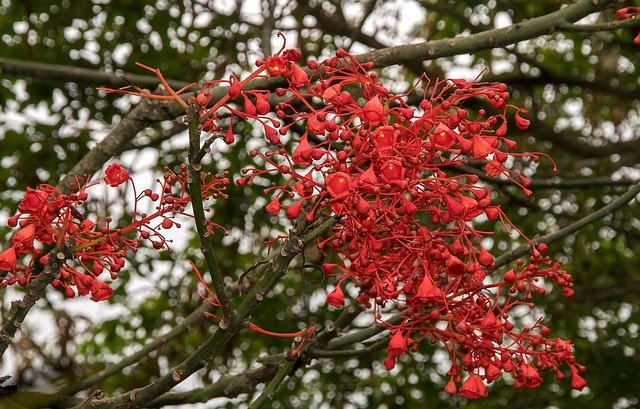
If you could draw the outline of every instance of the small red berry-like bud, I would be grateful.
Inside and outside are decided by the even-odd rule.
[[[196,98],[195,99],[196,104],[200,106],[206,106],[208,102],[208,98],[203,94],[198,94]]]

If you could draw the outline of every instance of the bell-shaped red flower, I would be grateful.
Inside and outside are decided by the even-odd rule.
[[[444,293],[440,288],[436,286],[429,274],[425,274],[425,275],[415,295],[415,299],[419,301],[427,303],[434,302],[441,303],[444,298]]]
[[[578,372],[578,369],[573,365],[571,365],[570,368],[572,380],[571,381],[571,388],[579,391],[586,387],[586,383],[585,379],[580,376]]]
[[[47,203],[48,194],[41,190],[35,190],[28,187],[24,197],[18,206],[18,211],[25,213],[36,213],[42,210]]]
[[[326,299],[327,303],[335,308],[340,308],[344,306],[345,305],[345,301],[344,294],[340,286],[338,284],[334,290],[327,295]]]
[[[521,368],[522,373],[522,377],[521,381],[525,387],[531,388],[535,388],[541,385],[543,381],[537,369],[533,365],[529,364],[522,363]]]
[[[0,254],[0,271],[13,271],[17,266],[17,260],[15,251],[14,247],[10,247],[1,253]]]
[[[487,396],[487,389],[482,379],[479,375],[475,374],[471,374],[465,381],[462,385],[459,391],[460,395],[468,399],[476,399],[482,397]]]
[[[378,96],[376,95],[363,106],[361,115],[360,116],[363,122],[374,126],[380,124],[384,119],[384,108]]]
[[[398,356],[406,353],[408,350],[405,338],[401,331],[397,330],[391,338],[387,348],[388,353],[393,356]]]

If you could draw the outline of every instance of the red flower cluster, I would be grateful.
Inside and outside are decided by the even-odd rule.
[[[504,373],[512,373],[518,387],[537,387],[541,381],[538,371],[553,370],[561,377],[560,364],[568,364],[574,377],[582,367],[576,364],[569,342],[547,338],[548,330],[538,322],[531,327],[515,328],[508,311],[519,305],[531,306],[531,294],[546,291],[535,283],[542,279],[555,281],[568,297],[573,294],[571,278],[558,263],[543,255],[546,245],[532,246],[533,255],[502,277],[487,275],[494,267],[494,258],[482,245],[487,233],[473,228],[478,219],[500,220],[507,229],[517,229],[491,200],[489,189],[479,184],[477,176],[450,171],[471,159],[484,162],[487,176],[507,178],[529,195],[529,179],[506,166],[508,158],[529,158],[537,162],[539,154],[514,152],[517,143],[506,137],[508,111],[515,111],[514,122],[519,129],[526,129],[530,123],[522,115],[526,110],[507,104],[509,95],[504,84],[451,80],[431,82],[425,77],[406,94],[392,94],[369,69],[343,50],[338,50],[337,55],[322,62],[309,61],[303,76],[293,63],[275,55],[263,63],[271,76],[283,76],[289,85],[275,90],[281,100],[273,109],[278,119],[249,106],[247,94],[263,99],[256,91],[235,91],[243,100],[243,110],[226,103],[225,107],[237,117],[248,118],[262,125],[271,149],[249,153],[267,166],[245,170],[246,175],[237,181],[242,185],[273,174],[285,182],[273,183],[264,192],[274,196],[265,209],[276,216],[283,208],[290,219],[302,217],[311,223],[319,213],[328,210],[341,218],[330,236],[317,242],[321,252],[335,251],[342,262],[323,266],[326,275],[337,277],[336,289],[327,295],[327,303],[339,309],[345,303],[342,285],[349,281],[359,287],[358,301],[380,316],[379,308],[392,306],[403,312],[403,323],[389,327],[392,331],[385,367],[393,369],[396,357],[417,349],[422,341],[440,342],[449,352],[452,363],[447,391],[456,391],[456,384],[461,384],[459,394],[470,399],[486,395],[485,382],[491,382]],[[306,130],[291,153],[280,139],[294,127]],[[492,114],[481,108],[473,118],[464,105],[472,99],[496,111]],[[418,98],[417,107],[407,101]],[[470,375],[461,383],[463,371]]]
[[[61,250],[66,247],[64,253],[72,256],[61,266],[59,277],[53,280],[52,285],[63,289],[67,297],[90,294],[93,301],[107,300],[113,293],[111,287],[99,278],[106,270],[113,281],[125,264],[125,257],[128,251],[136,252],[142,240],[149,240],[155,249],[168,248],[167,241],[160,230],[180,226],[172,219],[178,214],[184,214],[184,208],[191,199],[187,192],[187,168],[184,164],[179,173],[169,172],[164,175],[159,195],[148,188],[135,197],[133,220],[124,227],[111,229],[111,218],[95,222],[85,218],[79,207],[88,199],[88,189],[98,183],[78,183],[78,193],[64,194],[53,186],[41,185],[35,190],[29,188],[18,206],[18,213],[8,219],[8,226],[21,228],[13,235],[11,247],[0,253],[0,287],[16,284],[25,285],[38,275],[35,263],[46,265],[49,255],[44,250],[51,247]],[[203,198],[224,196],[223,191],[229,179],[203,174]],[[127,171],[118,164],[112,164],[106,169],[104,181],[115,188],[130,179]],[[148,199],[156,203],[154,212],[150,214],[138,214],[137,209],[141,201]],[[210,229],[218,226],[211,222]],[[23,263],[18,263],[21,258],[25,259]]]
[[[339,309],[346,303],[342,287],[349,281],[359,289],[358,302],[371,309],[379,322],[382,308],[401,310],[403,320],[397,325],[386,324],[392,333],[383,365],[392,370],[398,356],[417,350],[422,342],[440,343],[448,350],[451,365],[445,390],[472,399],[487,395],[487,384],[508,372],[515,380],[515,388],[540,386],[542,379],[538,372],[552,370],[561,380],[563,363],[570,368],[573,389],[582,389],[586,384],[579,374],[584,368],[576,363],[569,341],[549,338],[549,329],[537,321],[533,326],[515,326],[509,313],[515,307],[533,307],[532,294],[544,294],[546,290],[537,284],[542,280],[554,281],[568,298],[573,295],[571,276],[560,268],[560,264],[545,256],[546,244],[532,245],[532,255],[501,276],[492,273],[496,266],[483,241],[490,233],[475,229],[481,220],[499,220],[506,229],[519,231],[491,200],[491,192],[475,175],[455,171],[470,160],[483,163],[487,176],[508,179],[529,197],[529,178],[509,168],[510,159],[539,159],[539,153],[515,153],[516,142],[506,136],[511,111],[516,128],[523,130],[530,126],[524,109],[508,104],[509,94],[504,84],[422,78],[405,94],[393,94],[368,70],[373,65],[361,63],[342,49],[332,59],[307,62],[306,70],[296,64],[301,53],[284,49],[262,62],[247,78],[207,81],[193,100],[200,108],[202,130],[223,134],[225,143],[234,143],[233,122],[244,119],[263,129],[269,148],[249,152],[258,165],[243,171],[245,175],[237,181],[240,186],[273,176],[273,181],[263,192],[272,196],[265,210],[276,216],[283,210],[290,219],[304,218],[308,223],[330,213],[341,217],[331,233],[317,242],[322,253],[335,253],[339,262],[321,266],[326,276],[336,278],[335,289],[327,295],[327,304]],[[266,76],[283,78],[288,85],[276,89],[277,104],[272,102],[270,90],[242,89],[253,79]],[[212,88],[221,84],[229,85],[228,94],[209,107]],[[157,96],[137,91],[133,94],[158,99],[173,98],[184,106],[188,105],[177,95],[183,90]],[[281,138],[291,138],[292,129],[303,131],[294,150],[290,152]],[[226,132],[221,131],[219,123],[223,115],[231,118]],[[471,104],[485,106],[476,112],[465,108]],[[114,170],[114,183],[120,179]]]
[[[616,10],[616,15],[618,19],[623,20],[631,18],[639,18],[640,12],[640,7],[630,6]],[[640,30],[633,41],[634,45],[640,46]]]

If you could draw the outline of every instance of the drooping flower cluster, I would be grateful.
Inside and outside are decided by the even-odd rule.
[[[67,297],[90,294],[92,301],[106,300],[113,294],[113,290],[101,277],[106,271],[112,281],[124,266],[127,253],[137,251],[142,240],[148,240],[155,249],[169,248],[162,231],[180,225],[173,220],[176,215],[184,214],[184,208],[191,199],[187,192],[187,173],[186,165],[181,168],[179,173],[167,172],[160,183],[160,193],[156,193],[151,189],[145,189],[141,194],[135,194],[133,219],[123,227],[113,228],[111,218],[95,221],[85,217],[81,207],[89,197],[89,189],[99,183],[78,183],[77,193],[65,194],[51,185],[41,185],[36,189],[29,188],[18,207],[18,213],[8,219],[8,226],[20,228],[12,237],[11,246],[0,254],[0,287],[16,284],[23,286],[36,277],[41,269],[37,264],[46,265],[49,257],[48,251],[53,248],[63,252],[68,257],[60,268],[59,277],[53,280],[52,285],[63,289]],[[203,196],[215,198],[225,195],[224,190],[228,182],[227,178],[202,174]],[[126,170],[118,164],[112,164],[105,171],[104,183],[115,189],[131,179]],[[151,214],[138,213],[138,207],[148,204],[147,199],[156,204]],[[210,222],[209,230],[219,226]]]
[[[570,341],[549,338],[549,329],[538,320],[534,325],[517,327],[510,315],[513,307],[533,307],[532,294],[545,294],[541,281],[554,281],[568,298],[573,295],[571,276],[546,254],[546,244],[535,245],[523,236],[531,246],[531,257],[518,260],[513,268],[501,276],[495,273],[496,265],[483,240],[491,233],[475,229],[482,220],[500,221],[506,230],[520,231],[491,200],[491,191],[476,175],[459,172],[459,167],[472,161],[483,164],[486,176],[507,179],[529,196],[529,179],[508,166],[514,159],[538,161],[540,154],[516,152],[516,142],[506,136],[510,119],[522,131],[530,125],[524,109],[508,104],[509,94],[504,84],[454,80],[431,81],[424,76],[405,94],[393,94],[369,70],[373,65],[361,62],[343,50],[321,62],[308,60],[306,70],[296,64],[301,53],[285,49],[259,63],[257,69],[244,79],[206,81],[193,101],[200,107],[201,130],[222,136],[228,145],[234,142],[233,124],[244,119],[263,130],[269,147],[249,152],[258,165],[245,169],[239,185],[272,179],[264,194],[272,195],[265,210],[274,216],[283,213],[292,220],[303,218],[310,223],[331,213],[341,218],[329,235],[318,240],[319,250],[339,261],[321,266],[326,276],[335,278],[335,289],[327,294],[326,302],[337,309],[346,304],[343,288],[348,281],[359,289],[358,302],[371,309],[379,322],[382,308],[400,310],[403,320],[397,325],[388,324],[391,336],[384,365],[392,370],[398,356],[417,350],[422,342],[440,343],[447,350],[452,363],[445,390],[472,399],[487,395],[487,384],[508,373],[515,379],[515,388],[539,386],[542,381],[540,371],[554,371],[560,380],[564,364],[570,369],[573,389],[582,389],[586,383],[579,373],[585,369],[575,362]],[[246,86],[257,77],[280,77],[287,83],[273,92]],[[228,84],[228,93],[212,104],[212,88]],[[298,132],[300,136],[292,151],[284,141]],[[157,97],[174,99],[187,106],[179,95],[182,90]],[[222,116],[230,118],[226,131],[220,123]],[[138,90],[133,94],[154,98]]]
[[[487,233],[476,230],[473,225],[481,219],[500,220],[505,228],[517,230],[497,206],[491,204],[491,191],[474,175],[454,171],[470,160],[483,163],[487,176],[508,178],[528,196],[529,179],[506,166],[509,158],[538,160],[539,154],[515,152],[516,143],[505,136],[510,111],[515,113],[513,121],[521,131],[530,124],[522,115],[526,110],[508,104],[509,93],[503,84],[450,80],[430,82],[426,77],[408,93],[399,95],[389,92],[368,68],[340,49],[335,56],[322,62],[308,61],[306,71],[277,55],[262,62],[271,76],[282,76],[289,85],[275,90],[280,100],[273,107],[277,120],[265,108],[251,109],[250,93],[235,89],[234,96],[243,100],[242,108],[224,104],[236,117],[249,118],[261,124],[270,146],[266,151],[253,150],[250,154],[267,165],[246,170],[238,184],[250,184],[257,178],[276,177],[265,193],[273,195],[265,210],[276,216],[283,210],[289,219],[305,218],[309,223],[326,211],[341,217],[330,235],[318,241],[319,250],[337,253],[341,262],[322,266],[326,275],[336,277],[335,289],[327,295],[327,303],[337,309],[345,304],[342,286],[349,281],[359,288],[358,302],[373,309],[377,318],[381,307],[393,307],[403,312],[402,324],[390,326],[391,335],[385,367],[394,368],[396,357],[417,349],[422,341],[439,342],[448,350],[452,364],[447,392],[459,391],[461,395],[472,399],[486,395],[486,385],[505,373],[512,373],[517,387],[537,387],[542,381],[538,371],[554,370],[561,379],[561,364],[567,364],[572,372],[574,389],[585,387],[568,341],[547,338],[548,330],[540,323],[517,329],[508,316],[511,308],[522,305],[533,307],[530,294],[546,292],[537,283],[540,279],[551,280],[564,289],[565,296],[573,295],[571,277],[560,268],[560,264],[543,255],[546,245],[532,246],[532,255],[502,277],[488,275],[494,268],[494,257],[482,246]],[[304,130],[295,148],[290,152],[280,138],[296,128]],[[465,106],[483,104],[474,116]],[[256,107],[267,99],[255,93]],[[418,97],[417,108],[407,102]],[[470,375],[462,382],[464,372]]]

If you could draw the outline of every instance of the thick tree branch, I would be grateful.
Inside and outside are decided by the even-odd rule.
[[[203,388],[182,392],[167,393],[145,405],[145,407],[162,407],[170,405],[185,404],[205,402],[215,398],[225,397],[226,398],[234,398],[241,394],[254,392],[256,386],[269,381],[274,377],[278,370],[278,366],[271,364],[267,364],[255,369],[250,369],[236,375],[222,377],[211,385]]]
[[[617,1],[615,0],[582,0],[557,11],[503,28],[489,30],[463,37],[435,40],[417,44],[408,44],[374,51],[356,56],[360,62],[373,62],[375,66],[382,67],[397,64],[406,64],[416,60],[420,61],[452,56],[460,54],[470,54],[482,50],[505,46],[544,35],[552,34],[558,31],[560,26],[568,22],[574,22],[588,15],[600,11]]]

